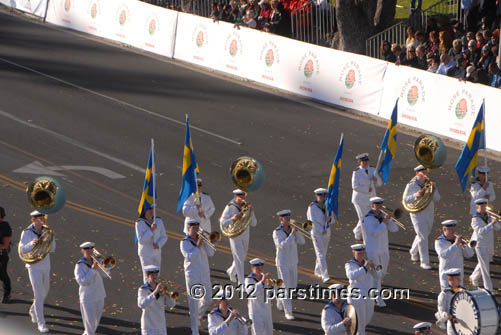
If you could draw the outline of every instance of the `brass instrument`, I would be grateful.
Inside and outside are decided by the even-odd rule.
[[[239,313],[237,313],[239,312],[235,313],[236,320],[242,325],[246,327],[246,328],[250,328],[252,326],[253,322],[250,318],[247,318],[243,316]],[[233,310],[234,309],[228,308],[228,309],[231,313]]]
[[[383,205],[381,211],[383,214],[388,215],[392,218],[395,223],[404,230],[406,230],[406,228],[404,224],[397,219],[400,219],[402,216],[402,209],[400,208],[396,208],[395,210],[391,209],[386,206]]]
[[[267,285],[272,286],[282,286],[283,284],[283,279],[276,279],[268,278],[265,280]]]
[[[346,313],[345,315],[351,319],[351,323],[350,327],[347,327],[348,334],[350,335],[354,335],[357,333],[358,329],[358,321],[356,312],[354,306],[350,304],[349,303],[346,309]]]
[[[114,258],[110,256],[104,257],[98,250],[94,248],[92,253],[91,258],[96,261],[98,266],[106,276],[110,279],[112,279],[111,276],[111,269],[115,267],[116,262]]]
[[[501,220],[501,211],[499,212],[494,209],[493,206],[489,205],[486,208],[486,212],[487,212],[489,216],[493,217],[498,220]]]
[[[167,279],[162,278],[158,278],[158,285],[161,285],[160,290],[161,293],[172,298],[172,299],[176,300],[178,299],[180,295],[179,292],[169,289],[168,286],[173,286],[173,283],[170,281],[165,280]]]
[[[382,265],[376,265],[374,264],[372,259],[370,259],[366,262],[368,263],[367,266],[369,270],[374,271],[381,271],[382,269]]]
[[[433,199],[433,195],[435,191],[435,183],[429,178],[425,175],[426,179],[425,184],[423,188],[423,195],[419,198],[413,202],[409,203],[402,201],[402,205],[407,211],[411,213],[415,213],[419,212],[423,210],[430,204]]]
[[[290,222],[290,224],[297,228],[296,229],[296,230],[307,238],[311,240],[312,239],[311,234],[313,223],[309,220],[304,221],[306,222],[300,223],[293,219],[291,219]]]
[[[463,238],[462,237],[461,242],[462,246],[464,247],[469,246],[471,248],[475,248],[477,244],[477,241],[473,240],[470,241],[470,240]]]
[[[52,243],[54,239],[54,232],[47,224],[43,224],[42,232],[37,242],[31,250],[25,253],[21,252],[21,243],[19,243],[18,248],[18,253],[21,260],[26,264],[35,264],[39,262],[47,256],[50,251],[52,247]],[[26,230],[29,226],[25,228]]]
[[[220,233],[216,231],[209,233],[201,228],[197,231],[198,236],[206,242],[214,251],[216,250],[215,243],[219,242],[221,239],[221,235]]]

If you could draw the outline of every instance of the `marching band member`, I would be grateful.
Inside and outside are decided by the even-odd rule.
[[[441,292],[438,297],[438,312],[434,314],[437,320],[437,325],[442,329],[447,329],[447,335],[455,335],[456,333],[453,328],[452,324],[453,316],[449,314],[451,301],[455,293],[459,290],[464,289],[460,285],[460,279],[461,269],[453,268],[445,271],[449,285],[443,290]]]
[[[38,330],[42,333],[46,333],[50,330],[46,327],[43,309],[44,301],[50,289],[50,256],[48,253],[42,260],[33,264],[26,264],[25,267],[27,268],[34,295],[34,301],[30,308],[29,313],[31,317],[31,321],[38,324]],[[22,253],[26,253],[32,250],[37,244],[41,235],[46,228],[42,227],[45,222],[45,215],[36,210],[30,213],[32,224],[22,232],[20,240],[20,249]],[[51,252],[55,251],[56,244],[55,239],[52,241]]]
[[[233,263],[226,271],[231,281],[234,282],[238,281],[239,284],[244,283],[244,265],[248,250],[250,232],[248,228],[238,236],[229,239],[232,253],[233,255]],[[234,222],[238,219],[238,214],[241,212],[244,205],[248,206],[252,212],[250,226],[256,227],[257,222],[254,211],[251,204],[246,204],[245,200],[246,198],[246,193],[238,188],[233,191],[234,198],[226,206],[221,216],[220,221],[221,227],[226,226]]]
[[[494,253],[494,234],[493,229],[499,230],[498,225],[498,221],[494,216],[490,221],[486,208],[488,200],[484,198],[475,200],[477,211],[472,220],[471,225],[474,231],[471,240],[476,240],[477,242],[475,249],[477,255],[478,263],[470,277],[472,284],[477,287],[479,286],[479,280],[481,276],[483,280],[484,288],[492,292],[493,288],[492,282],[490,276],[490,262],[492,261]]]
[[[184,268],[186,284],[188,295],[188,300],[190,315],[190,323],[192,335],[198,335],[200,320],[206,312],[210,305],[212,296],[212,288],[210,280],[210,273],[208,261],[208,257],[214,256],[214,250],[207,245],[202,238],[198,237],[199,225],[199,220],[191,219],[187,221],[188,229],[188,233],[184,239],[180,242],[180,246],[181,252],[184,257]],[[204,296],[200,299],[196,299],[191,296],[191,289],[193,285],[203,285],[205,290]]]
[[[373,299],[369,298],[369,291],[373,286],[376,274],[375,275],[374,263],[370,260],[366,259],[365,244],[355,244],[351,246],[354,258],[345,264],[346,275],[349,280],[348,290],[349,294],[348,303],[353,305],[357,314],[358,326],[358,335],[365,335],[365,329],[372,317],[374,310],[374,303]],[[359,294],[353,291],[353,289],[359,289]]]
[[[360,240],[362,239],[362,229],[361,224],[365,216],[371,207],[370,198],[376,196],[375,182],[377,186],[381,186],[382,182],[374,167],[369,166],[369,153],[364,153],[358,155],[355,157],[359,165],[354,171],[352,175],[352,186],[353,190],[352,197],[352,201],[358,216],[359,221],[353,231],[355,235],[355,239]]]
[[[382,280],[387,271],[389,262],[389,250],[388,231],[393,232],[397,232],[399,228],[395,222],[391,219],[390,215],[384,215],[381,211],[383,205],[384,199],[377,197],[372,197],[370,200],[372,209],[367,213],[362,222],[362,229],[367,257],[372,260],[374,264],[381,265],[381,270],[377,271],[377,275],[375,279],[375,286],[380,292],[381,288]],[[379,307],[385,307],[386,305],[380,295],[377,301],[376,301]]]
[[[345,285],[341,284],[333,284],[328,287],[331,291],[331,301],[322,309],[321,320],[322,328],[326,335],[349,335],[347,328],[351,326],[352,321],[350,317],[346,316],[346,311],[348,304],[346,300],[342,299],[342,291],[346,289]]]
[[[460,284],[463,285],[464,269],[464,258],[468,258],[473,257],[474,253],[472,248],[468,245],[462,245],[462,235],[455,235],[457,222],[456,220],[446,220],[441,223],[443,227],[443,233],[435,241],[435,247],[439,260],[439,276],[441,289],[443,290],[448,286],[447,277],[445,271],[452,268],[459,268],[461,271],[460,277],[461,279]]]
[[[428,247],[428,238],[433,225],[435,202],[440,201],[440,195],[435,183],[435,190],[433,195],[433,199],[426,208],[418,212],[413,213],[409,213],[416,235],[410,251],[412,261],[418,261],[418,252],[420,257],[420,267],[427,270],[431,269]],[[403,201],[407,203],[413,202],[422,197],[424,193],[424,187],[428,179],[428,169],[421,165],[414,168],[416,175],[407,185],[403,195]]]
[[[12,237],[12,230],[8,222],[4,220],[6,214],[4,208],[0,206],[0,279],[3,283],[3,288],[4,290],[2,302],[6,304],[10,302],[11,286],[11,282],[9,277],[7,268],[9,260],[10,245]]]
[[[143,271],[143,277],[146,282],[146,274],[143,268],[147,265],[157,265],[160,269],[161,263],[161,249],[166,242],[168,238],[166,234],[163,222],[161,218],[157,216],[153,221],[153,214],[154,212],[152,206],[145,211],[143,216],[138,219],[135,224],[135,229],[138,245],[138,253]]]
[[[470,205],[470,213],[472,216],[476,214],[476,209],[475,200],[483,198],[487,199],[491,204],[496,198],[495,191],[492,183],[486,180],[486,176],[491,170],[486,166],[479,166],[476,168],[477,176],[472,183],[470,189],[471,198]]]
[[[198,194],[198,198],[195,202],[195,193],[191,194],[189,198],[185,202],[182,208],[182,212],[185,217],[184,233],[187,234],[188,233],[187,224],[188,219],[197,219],[200,223],[200,228],[211,234],[212,231],[210,219],[216,209],[211,198],[209,194],[202,191],[202,179],[197,178]]]
[[[431,323],[427,322],[422,322],[413,326],[414,332],[415,335],[431,335],[432,333],[431,327]]]
[[[161,293],[161,288],[162,284],[158,281],[158,275],[160,268],[154,265],[145,265],[144,270],[146,274],[147,278],[146,282],[138,290],[138,299],[137,301],[138,307],[142,309],[141,324],[141,335],[167,335],[165,315],[165,306],[172,308],[176,305],[176,301],[172,298]]]
[[[237,320],[238,312],[240,312],[236,309],[229,309],[230,301],[226,299],[223,289],[215,297],[217,301],[217,307],[209,313],[208,320],[209,335],[247,335],[247,327],[243,325]]]
[[[80,308],[82,316],[82,320],[85,330],[84,335],[94,335],[99,324],[101,318],[104,305],[104,300],[106,296],[101,273],[96,259],[92,258],[94,247],[96,245],[92,242],[83,242],[80,246],[83,257],[76,264],[74,272],[76,281],[79,285],[79,292]]]
[[[264,260],[257,258],[255,258],[250,261],[252,271],[245,281],[245,288],[248,295],[249,293],[248,302],[249,317],[253,321],[251,329],[252,329],[252,335],[273,335],[273,324],[272,317],[271,302],[265,300],[265,288],[270,289],[266,282],[269,277],[269,273],[264,273]]]
[[[316,199],[309,205],[307,212],[307,219],[313,222],[312,234],[311,234],[316,255],[315,276],[321,278],[324,283],[329,281],[328,269],[326,260],[326,256],[328,249],[331,234],[330,225],[334,216],[327,212],[325,206],[325,202],[327,193],[327,189],[323,188],[318,188],[314,190]]]
[[[290,288],[297,288],[297,269],[298,261],[297,244],[303,245],[305,243],[305,239],[303,235],[297,231],[295,226],[290,224],[290,220],[291,210],[283,210],[276,213],[279,218],[281,225],[273,231],[273,238],[276,248],[276,260],[277,270],[279,278],[283,279],[283,286],[289,291]],[[287,320],[293,320],[295,319],[292,312],[292,303],[291,299],[287,299],[277,298],[277,309],[285,311],[285,316]]]

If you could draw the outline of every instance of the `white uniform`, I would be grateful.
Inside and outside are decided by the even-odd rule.
[[[481,184],[477,177],[472,183],[470,189],[471,198],[470,205],[470,214],[473,216],[477,212],[475,202],[475,200],[483,198],[486,198],[487,194],[489,197],[489,202],[492,203],[496,198],[496,197],[493,185],[491,182],[488,182],[488,186],[487,189],[484,189]]]
[[[307,212],[307,219],[312,221],[313,225],[311,234],[316,256],[315,275],[324,278],[328,277],[328,269],[326,260],[326,256],[328,249],[331,234],[330,225],[333,219],[333,215],[331,217],[323,205],[322,207],[315,199],[309,206]]]
[[[79,285],[79,291],[80,309],[85,330],[84,335],[94,335],[99,324],[101,318],[104,305],[104,300],[106,296],[102,278],[101,271],[92,269],[92,263],[87,262],[86,258],[82,257],[75,266],[74,274],[76,280]]]
[[[378,217],[373,210],[370,210],[364,218],[362,224],[362,229],[364,242],[366,249],[367,257],[372,260],[375,266],[380,265],[382,266],[381,271],[377,271],[377,275],[375,277],[375,285],[380,291],[383,277],[386,275],[389,263],[389,248],[388,231],[393,232],[397,232],[399,228],[395,222],[390,218],[386,224],[383,222],[384,217],[381,212]]]
[[[455,293],[448,285],[444,290],[442,290],[438,297],[437,303],[438,307],[438,312],[434,314],[437,320],[437,325],[442,329],[447,329],[447,335],[454,335],[456,334],[452,327],[452,323],[447,318],[447,313],[449,313],[450,309],[451,300]]]
[[[443,290],[449,285],[447,280],[447,276],[444,272],[449,269],[456,268],[461,269],[461,281],[460,285],[463,285],[464,273],[464,258],[468,258],[473,257],[474,253],[472,248],[468,246],[464,247],[455,245],[455,239],[451,240],[447,239],[445,235],[441,234],[435,241],[435,249],[437,253],[439,260],[439,276],[441,289]]]
[[[190,323],[192,334],[197,335],[199,334],[199,321],[205,314],[210,305],[212,297],[212,288],[210,280],[210,273],[208,261],[208,256],[210,257],[214,255],[214,250],[204,243],[202,247],[198,248],[196,243],[188,234],[180,243],[181,252],[184,257],[184,268],[186,284],[188,295],[188,300],[190,315]],[[192,285],[204,285],[205,290],[205,294],[202,299],[195,299],[190,296]]]
[[[376,169],[370,165],[366,170],[360,166],[352,173],[352,186],[353,190],[352,197],[352,202],[355,208],[359,220],[353,231],[356,239],[362,239],[362,230],[361,223],[366,214],[371,208],[370,198],[376,196],[376,191],[373,179],[372,179],[374,175],[377,179],[376,185],[381,187],[382,183],[380,176],[376,173]]]
[[[416,233],[416,235],[409,253],[416,256],[419,252],[421,264],[430,264],[428,246],[428,238],[433,225],[434,215],[434,203],[440,201],[440,195],[435,183],[435,190],[433,195],[433,199],[425,209],[416,213],[409,213],[412,222]],[[406,186],[403,196],[403,201],[407,203],[413,202],[417,200],[415,193],[422,189],[425,185],[420,184],[415,176]]]
[[[281,224],[280,226],[273,231],[273,238],[276,248],[276,263],[278,275],[284,282],[283,287],[288,289],[297,287],[297,269],[298,261],[297,244],[303,245],[305,243],[305,239],[303,235],[297,231],[293,234],[287,233]],[[281,305],[287,314],[292,314],[292,301],[289,299],[283,299],[279,298],[277,301],[277,305]]]
[[[346,316],[346,309],[348,305],[345,301],[339,311],[332,301],[323,308],[321,316],[321,322],[322,328],[326,335],[348,335],[347,328],[343,323],[343,321]]]
[[[138,253],[143,271],[143,278],[146,282],[146,274],[144,271],[144,267],[150,265],[161,267],[161,249],[166,242],[168,238],[166,234],[162,218],[156,217],[155,222],[158,228],[153,231],[151,229],[151,224],[146,219],[140,218],[135,222],[135,231],[138,243]],[[158,244],[158,250],[153,247],[154,243]]]
[[[154,290],[147,281],[144,285],[139,288],[138,293],[138,307],[142,309],[141,324],[141,335],[167,335],[165,315],[165,304],[170,308],[175,307],[176,301],[170,297],[164,295],[160,293],[156,296],[152,293]]]
[[[248,295],[248,304],[249,316],[253,323],[251,328],[252,330],[252,335],[273,335],[273,325],[271,304],[271,300],[265,303],[265,297],[264,286],[271,290],[271,287],[258,282],[260,281],[252,272],[245,280],[245,288]]]
[[[470,277],[472,281],[478,282],[478,281],[482,276],[484,287],[492,292],[493,288],[492,282],[490,276],[490,263],[493,259],[494,251],[494,230],[495,226],[489,224],[489,216],[484,217],[479,213],[477,212],[472,219],[471,225],[474,231],[471,239],[478,241],[475,249],[477,256],[478,263]]]
[[[375,278],[375,274],[374,271],[369,271],[364,265],[359,263],[354,258],[345,264],[345,269],[346,275],[349,280],[349,284],[348,288],[349,292],[355,288],[360,290],[360,299],[353,298],[351,293],[348,299],[348,303],[353,305],[356,311],[358,323],[358,335],[365,335],[365,328],[370,322],[374,312],[374,299],[364,299],[361,297],[369,297],[369,291],[373,286]]]
[[[44,259],[34,264],[27,264],[24,266],[28,269],[29,277],[34,296],[34,301],[29,310],[30,314],[35,316],[39,327],[45,324],[45,320],[43,310],[44,301],[50,289],[50,255],[48,254]],[[22,253],[26,253],[32,250],[34,246],[33,240],[42,236],[36,233],[33,223],[21,233],[20,248]],[[50,252],[54,252],[56,247],[55,238],[52,243],[51,250]],[[43,227],[41,234],[45,229]]]
[[[195,201],[195,194],[193,193],[184,203],[182,208],[182,212],[185,217],[184,232],[186,235],[188,232],[187,225],[187,221],[191,219],[195,219],[200,223],[200,227],[204,230],[210,233],[212,231],[210,218],[213,214],[215,210],[215,207],[211,198],[209,194],[202,192],[198,197],[197,201]],[[200,218],[198,209],[196,204],[201,204],[201,208],[200,211],[204,214],[205,218]]]
[[[241,324],[238,320],[234,319],[228,324],[224,321],[229,317],[230,313],[228,310],[227,315],[223,315],[219,307],[218,307],[209,313],[208,320],[209,335],[247,335],[247,328]]]
[[[243,233],[236,237],[229,239],[232,253],[233,255],[233,262],[231,266],[227,271],[233,276],[236,276],[240,284],[244,283],[244,266],[247,255],[250,235],[249,229],[246,229]],[[233,223],[232,216],[241,212],[241,209],[233,199],[225,208],[221,216],[220,221],[221,228],[230,224]],[[256,227],[257,222],[253,208],[252,212],[250,226]]]

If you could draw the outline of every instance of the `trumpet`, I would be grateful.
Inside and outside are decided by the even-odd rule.
[[[198,236],[206,242],[214,251],[216,250],[215,243],[220,241],[221,239],[221,235],[220,233],[215,231],[211,233],[209,233],[201,228],[197,231]]]
[[[267,278],[266,280],[266,284],[270,286],[282,286],[283,284],[283,279],[277,279]]]
[[[486,207],[486,211],[489,216],[493,217],[498,220],[501,220],[501,211],[499,211],[499,212],[494,209],[493,206],[489,205]]]
[[[158,281],[158,285],[161,285],[160,290],[161,293],[172,298],[172,299],[176,300],[178,299],[180,295],[179,292],[171,290],[167,287],[168,285],[172,287],[173,283],[163,278],[159,278]]]
[[[470,241],[470,240],[463,238],[462,237],[461,242],[462,246],[464,247],[469,246],[471,248],[475,248],[477,244],[477,241],[473,240]]]
[[[309,220],[304,221],[306,222],[300,223],[293,219],[291,219],[290,222],[290,224],[294,226],[298,232],[305,236],[307,238],[311,240],[312,239],[311,235],[311,231],[313,226],[313,223]]]
[[[93,254],[92,252],[91,258],[97,262],[97,264],[104,274],[110,279],[112,279],[111,276],[111,269],[114,268],[116,262],[114,258],[110,256],[104,257],[98,250],[94,249],[93,250]]]
[[[406,228],[404,224],[397,219],[400,219],[402,215],[402,210],[401,208],[397,208],[394,210],[391,209],[383,205],[381,211],[382,213],[386,215],[390,215],[390,216],[396,224],[404,230],[406,230]]]
[[[374,265],[373,261],[371,260],[373,259],[368,259],[367,262],[367,266],[369,270],[374,271],[381,271],[382,269],[382,265]]]
[[[242,325],[248,328],[249,328],[252,326],[253,322],[250,318],[246,318],[239,313],[237,313],[239,312],[235,313],[236,320]],[[233,310],[234,309],[228,308],[228,309],[231,313]]]

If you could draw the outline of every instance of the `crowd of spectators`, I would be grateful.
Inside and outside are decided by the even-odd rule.
[[[384,41],[381,46],[380,54],[383,59],[398,65],[404,65],[468,81],[501,88],[501,71],[498,67],[498,52],[500,33],[499,27],[501,15],[501,1],[496,2],[485,0],[485,8],[481,10],[478,1],[472,0],[465,12],[466,21],[464,25],[456,21],[438,28],[437,25],[430,27],[428,32],[416,31],[411,27],[407,27],[407,38],[404,45],[394,44]],[[463,26],[467,26],[468,32],[463,31]],[[498,7],[489,8],[490,4]],[[475,11],[470,7],[475,5]],[[476,20],[480,16],[480,20]]]

